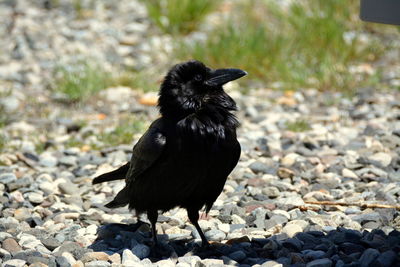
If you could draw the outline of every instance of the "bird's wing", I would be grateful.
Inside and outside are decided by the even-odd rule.
[[[111,208],[115,208],[124,206],[129,203],[131,196],[130,185],[134,181],[140,177],[140,175],[148,169],[155,163],[162,153],[166,144],[166,139],[165,135],[161,132],[162,126],[162,122],[160,118],[151,125],[145,134],[141,137],[137,143],[133,148],[133,150],[129,168],[126,175],[126,185],[116,196],[111,202],[105,205],[106,207]]]
[[[126,180],[127,184],[131,183],[145,171],[152,166],[162,153],[166,144],[166,138],[162,131],[162,122],[160,118],[152,124],[148,130],[139,140],[133,149],[132,156],[129,169],[126,176]]]

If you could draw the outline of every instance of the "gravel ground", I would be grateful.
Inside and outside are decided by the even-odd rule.
[[[0,44],[15,53],[0,53],[0,77],[4,88],[12,88],[12,94],[0,100],[10,121],[1,130],[7,139],[7,147],[0,155],[0,263],[4,266],[212,266],[226,265],[239,266],[305,266],[309,267],[350,266],[400,266],[400,209],[394,208],[400,201],[400,91],[385,93],[370,89],[362,89],[351,99],[337,93],[322,93],[312,90],[284,93],[263,89],[241,94],[233,82],[227,89],[241,107],[238,115],[241,125],[238,135],[242,148],[241,159],[209,214],[204,214],[199,222],[212,244],[208,249],[199,248],[200,239],[183,209],[174,209],[160,216],[157,224],[160,246],[152,249],[150,229],[145,217],[138,219],[126,208],[110,210],[102,206],[123,187],[123,180],[94,186],[90,184],[93,177],[119,166],[129,159],[132,145],[140,136],[140,131],[132,137],[132,144],[106,147],[98,137],[103,132],[115,129],[116,123],[124,116],[141,118],[147,125],[158,116],[156,107],[142,104],[154,98],[154,94],[145,94],[122,87],[106,89],[88,103],[74,108],[53,101],[52,94],[43,86],[58,58],[69,61],[78,47],[85,53],[94,53],[107,63],[128,64],[152,64],[152,58],[145,53],[149,48],[139,42],[129,44],[128,38],[147,38],[149,22],[145,20],[145,11],[134,1],[120,1],[127,4],[123,10],[120,5],[95,9],[96,19],[83,20],[81,24],[69,19],[67,6],[60,17],[59,10],[47,10],[37,4],[19,0],[16,10],[20,13],[11,34],[5,34],[11,22],[1,26]],[[8,17],[14,11],[9,5],[1,4],[0,15]],[[348,203],[346,206],[309,204],[319,201]],[[109,9],[122,15],[110,20]],[[387,204],[393,208],[376,208],[373,204]],[[392,79],[400,76],[393,67]],[[152,37],[156,44],[165,37]],[[80,140],[74,146],[69,140]],[[124,47],[131,49],[127,55]]]

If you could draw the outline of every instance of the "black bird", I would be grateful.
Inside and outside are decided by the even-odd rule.
[[[237,118],[231,113],[237,109],[235,102],[222,88],[225,83],[240,78],[248,73],[239,69],[213,69],[206,67],[203,63],[194,60],[176,65],[168,72],[160,88],[158,104],[161,117],[153,122],[147,131],[134,146],[131,161],[118,169],[99,176],[93,180],[93,184],[120,179],[125,179],[126,185],[106,207],[113,208],[129,205],[129,209],[134,209],[137,214],[146,212],[151,224],[154,243],[157,244],[156,225],[159,210],[164,212],[178,206],[186,209],[190,220],[196,228],[201,237],[203,246],[209,244],[198,223],[199,215],[199,210],[203,208],[208,212],[221,192],[228,176],[236,165],[240,156],[241,147],[236,138]]]

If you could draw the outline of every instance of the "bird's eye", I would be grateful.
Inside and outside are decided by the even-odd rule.
[[[202,79],[203,79],[201,75],[197,74],[199,75],[195,75],[194,78],[195,81],[202,81]]]

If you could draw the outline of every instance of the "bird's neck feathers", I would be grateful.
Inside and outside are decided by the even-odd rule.
[[[167,113],[162,114],[163,117],[176,122],[178,132],[183,134],[185,136],[190,136],[195,139],[219,140],[224,139],[235,131],[239,124],[239,123],[232,111],[237,109],[236,105],[232,98],[231,98],[226,94],[224,95],[215,96],[201,102],[201,106],[190,111],[186,110],[164,109],[162,110]]]

